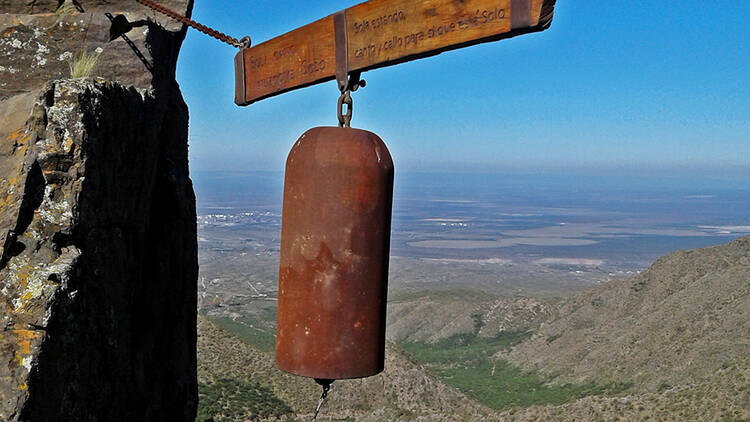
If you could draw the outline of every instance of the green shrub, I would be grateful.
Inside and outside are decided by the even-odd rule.
[[[618,383],[599,385],[594,383],[555,385],[549,384],[551,377],[532,372],[524,371],[505,360],[493,357],[497,352],[508,349],[529,336],[529,332],[507,332],[493,338],[482,338],[466,336],[456,336],[434,344],[415,342],[403,343],[402,347],[433,374],[446,383],[454,387],[483,404],[496,409],[504,409],[516,407],[527,407],[532,405],[561,404],[586,396],[606,394],[615,394],[629,388],[630,384]]]

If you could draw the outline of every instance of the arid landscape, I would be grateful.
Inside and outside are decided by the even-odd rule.
[[[746,220],[743,216],[711,209],[707,195],[732,195],[736,202],[749,201],[746,190],[718,193],[708,188],[695,192],[665,187],[663,192],[645,192],[636,186],[611,201],[595,201],[596,187],[562,201],[563,192],[532,197],[501,184],[458,195],[465,180],[443,186],[442,194],[409,192],[410,183],[420,183],[419,177],[397,188],[390,270],[385,373],[364,380],[336,381],[318,420],[524,421],[529,420],[747,420],[750,416],[750,322],[750,238],[742,236]],[[280,210],[279,175],[210,175],[195,180],[199,196],[199,242],[201,273],[199,285],[199,371],[201,398],[199,420],[308,420],[321,392],[312,380],[283,373],[273,366]],[[201,203],[201,187],[211,185],[218,178],[249,197],[223,197],[219,187]],[[724,245],[667,254],[671,250],[713,244]],[[694,201],[692,212],[673,213],[685,202]]]

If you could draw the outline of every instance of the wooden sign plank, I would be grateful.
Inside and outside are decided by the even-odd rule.
[[[340,17],[329,16],[253,47],[241,50],[235,58],[236,78],[235,102],[239,105],[248,105],[256,101],[299,88],[333,79],[336,74],[336,34],[345,45],[339,47],[339,61],[344,60],[340,52],[345,50],[346,68],[351,72],[369,70],[437,54],[453,49],[547,29],[551,23],[555,0],[371,0],[346,9]],[[337,30],[335,22],[336,18],[343,23]]]

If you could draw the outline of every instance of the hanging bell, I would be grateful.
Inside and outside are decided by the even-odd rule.
[[[376,134],[363,130],[340,127],[316,127],[303,134],[290,151],[286,165],[282,219],[276,347],[276,364],[281,370],[303,376],[315,378],[324,385],[331,380],[366,377],[379,373],[384,369],[386,302],[393,181],[393,166],[390,154],[382,140]]]

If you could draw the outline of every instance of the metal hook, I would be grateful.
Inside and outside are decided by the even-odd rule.
[[[249,36],[243,36],[239,41],[238,45],[235,46],[239,48],[242,49],[250,48],[252,44],[251,37]]]
[[[347,89],[353,92],[357,91],[357,89],[361,87],[364,88],[366,85],[366,81],[360,78],[362,72],[356,71],[349,74],[348,78]]]

